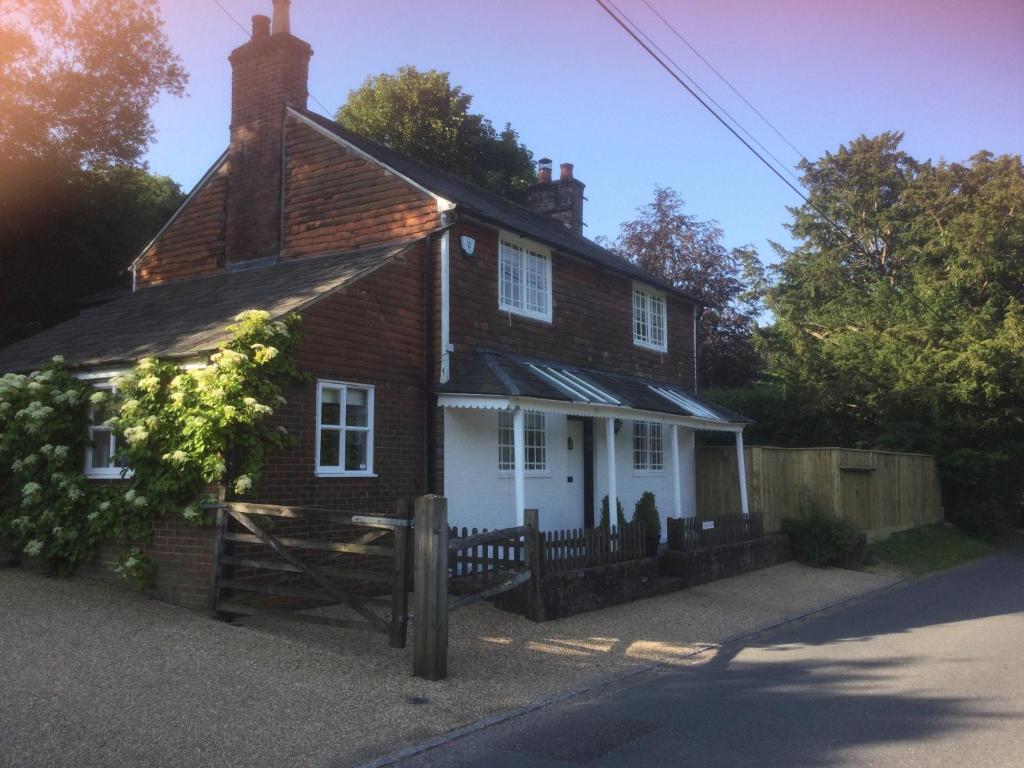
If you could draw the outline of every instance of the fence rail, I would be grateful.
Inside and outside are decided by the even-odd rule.
[[[648,557],[646,531],[641,523],[628,523],[620,526],[548,531],[544,532],[543,547],[544,552],[543,559],[545,573],[558,573]]]
[[[755,513],[747,516],[739,515],[723,515],[712,519],[706,518],[669,518],[667,529],[668,547],[674,550],[689,550],[733,543],[761,538],[764,532],[763,517]]]

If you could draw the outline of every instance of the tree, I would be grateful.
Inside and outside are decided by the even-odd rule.
[[[862,137],[802,168],[811,203],[792,209],[791,231],[800,244],[780,251],[777,281],[766,299],[778,322],[765,333],[771,372],[785,385],[788,397],[816,415],[822,440],[861,446],[935,453],[944,479],[945,504],[951,517],[981,530],[1016,513],[1024,486],[1017,468],[1024,459],[1024,221],[1024,169],[1019,156],[974,155],[968,164],[918,162],[900,149],[901,133],[887,133],[872,138]]]
[[[761,307],[761,295],[764,288],[764,270],[752,245],[728,249],[722,243],[723,233],[715,221],[702,221],[684,212],[684,202],[674,189],[655,187],[653,201],[639,209],[639,217],[621,224],[619,236],[612,245],[613,250],[637,265],[674,286],[697,296],[707,303],[700,320],[699,337],[701,384],[707,386],[736,386],[750,383],[761,369],[761,360],[751,341]]]
[[[150,174],[143,169],[127,166],[69,173],[63,164],[34,160],[21,164],[18,186],[0,185],[0,318],[0,347],[74,315],[80,308],[79,299],[125,284],[124,268],[180,204],[184,197],[178,184],[167,177]]]
[[[85,167],[136,163],[155,132],[148,114],[160,92],[182,95],[188,77],[166,38],[155,0],[0,0],[0,131],[0,159],[8,161],[57,155],[71,165]]]
[[[499,133],[485,116],[470,112],[472,96],[450,82],[448,73],[431,70],[421,72],[411,66],[403,66],[395,73],[368,77],[361,87],[350,91],[347,101],[336,113],[336,120],[346,128],[483,187],[508,199],[523,201],[526,187],[535,180],[532,152],[522,144],[516,131],[508,123]]]
[[[178,185],[166,177],[153,176],[137,166],[154,132],[148,113],[161,91],[181,95],[187,78],[165,35],[155,0],[0,0],[0,179],[0,318],[0,344],[5,344],[75,314],[81,297],[114,287],[131,258],[179,204],[182,196]]]

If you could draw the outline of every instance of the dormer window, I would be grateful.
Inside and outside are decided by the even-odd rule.
[[[667,314],[665,297],[663,293],[654,289],[635,283],[633,291],[633,332],[635,345],[661,352],[667,351]]]
[[[499,309],[532,318],[551,322],[552,316],[551,259],[550,252],[532,243],[503,232],[499,239]]]

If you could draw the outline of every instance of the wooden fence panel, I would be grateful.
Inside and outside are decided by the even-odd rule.
[[[766,533],[779,531],[783,517],[798,517],[816,510],[826,511],[851,521],[872,538],[943,519],[940,487],[934,456],[836,448],[813,448],[795,449],[753,446],[745,449],[748,494],[751,513],[762,514]],[[698,517],[714,518],[736,514],[740,509],[739,482],[735,451],[733,447],[698,447],[696,454],[696,492]]]

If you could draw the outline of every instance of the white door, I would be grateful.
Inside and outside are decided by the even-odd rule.
[[[572,507],[573,526],[584,527],[584,469],[583,422],[578,420],[568,420],[567,425],[567,473],[566,480],[568,491],[567,496]]]

